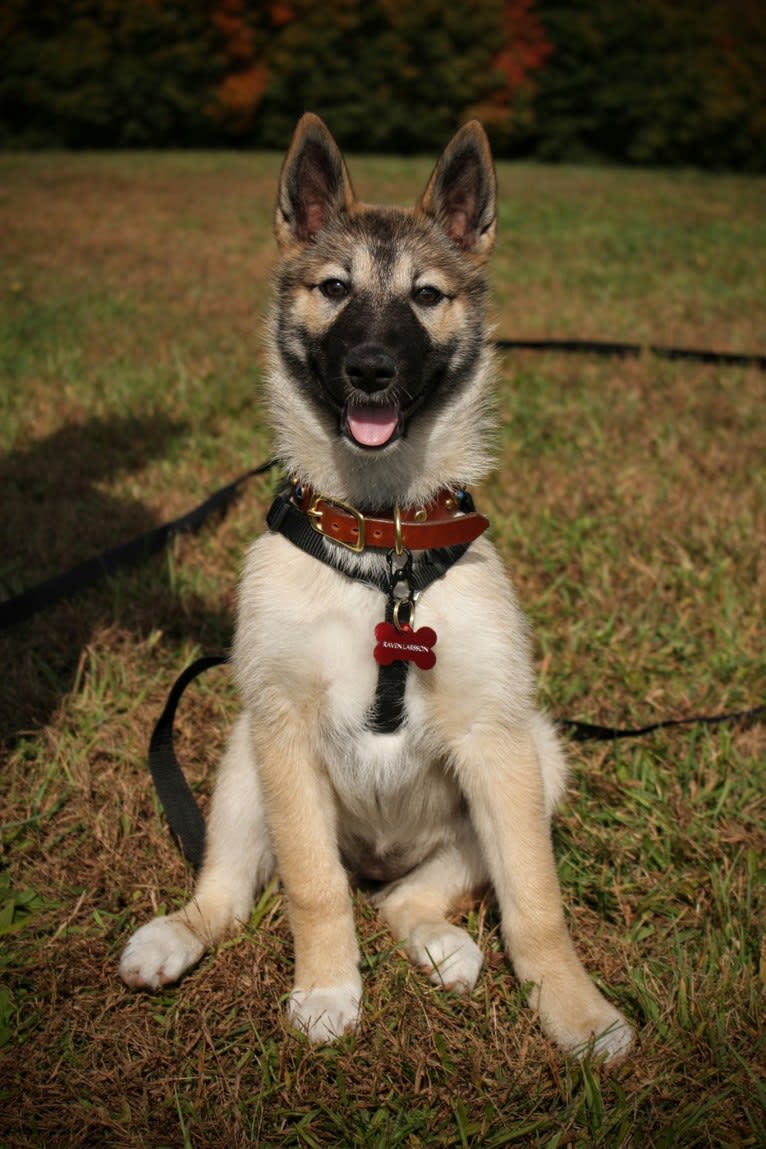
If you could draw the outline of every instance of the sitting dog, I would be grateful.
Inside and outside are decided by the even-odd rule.
[[[468,994],[476,983],[483,957],[468,933],[450,920],[451,911],[490,882],[498,899],[509,956],[546,1033],[565,1051],[613,1060],[624,1055],[633,1039],[629,1024],[593,985],[577,957],[566,926],[551,844],[550,818],[565,785],[565,758],[551,722],[536,710],[527,626],[468,489],[491,465],[493,360],[485,326],[486,268],[496,232],[496,183],[488,142],[478,122],[467,123],[448,144],[413,211],[371,206],[357,200],[343,157],[323,121],[308,113],[300,121],[281,172],[274,227],[281,254],[270,326],[268,404],[278,454],[290,479],[268,513],[269,530],[247,554],[232,661],[243,706],[220,766],[212,803],[203,865],[190,904],[137,930],[122,955],[120,973],[129,986],[154,989],[177,979],[225,934],[248,920],[256,893],[278,872],[284,887],[295,948],[295,981],[289,1004],[291,1020],[313,1043],[330,1040],[359,1023],[362,991],[349,878],[371,884],[381,915],[414,963],[440,986]]]

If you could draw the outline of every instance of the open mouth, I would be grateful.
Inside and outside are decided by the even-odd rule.
[[[353,442],[362,447],[370,449],[380,449],[395,441],[401,433],[401,409],[396,401],[385,404],[347,404],[344,412],[343,431]]]

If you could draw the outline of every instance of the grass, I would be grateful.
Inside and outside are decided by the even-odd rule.
[[[486,970],[469,1002],[446,997],[411,970],[361,896],[357,903],[365,982],[365,1020],[360,1035],[316,1052],[284,1029],[283,1000],[290,986],[291,944],[280,889],[267,890],[244,936],[230,941],[174,990],[152,997],[128,994],[115,977],[117,956],[130,930],[152,913],[181,903],[191,878],[168,837],[144,764],[149,732],[173,676],[198,651],[227,645],[240,555],[263,522],[270,480],[257,480],[224,519],[143,566],[0,635],[5,670],[0,715],[4,743],[0,955],[0,1145],[9,1147],[382,1147],[754,1147],[766,1143],[763,725],[665,731],[638,742],[572,747],[572,786],[554,831],[561,878],[577,947],[596,978],[639,1027],[639,1047],[630,1060],[611,1073],[565,1062],[542,1037],[502,954],[496,912],[488,900],[469,914],[469,927],[486,954]],[[258,397],[263,359],[259,334],[273,258],[269,221],[279,156],[139,155],[7,156],[0,191],[0,436],[3,448],[0,594],[7,596],[191,507],[215,487],[269,455]],[[642,358],[627,362],[526,353],[503,357],[499,467],[477,495],[535,628],[541,698],[556,714],[622,723],[752,706],[766,698],[763,626],[766,487],[763,373]],[[495,322],[500,335],[621,339],[763,353],[766,342],[766,217],[763,179],[503,164],[501,235],[493,272]],[[211,671],[189,694],[180,716],[180,754],[202,802],[236,703],[224,671]],[[407,202],[423,185],[430,163],[367,158],[352,166],[363,196]]]

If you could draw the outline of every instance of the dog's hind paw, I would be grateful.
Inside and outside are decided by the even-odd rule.
[[[303,1032],[312,1044],[321,1044],[333,1041],[348,1031],[357,1028],[361,1012],[361,984],[357,981],[329,987],[316,987],[309,992],[296,987],[290,997],[288,1011],[292,1026]]]
[[[172,917],[158,917],[139,928],[129,941],[120,959],[119,968],[120,976],[130,988],[156,990],[177,980],[189,968],[197,962],[207,947],[202,939],[180,920]]]
[[[445,922],[422,924],[414,928],[406,943],[407,952],[413,962],[424,971],[434,984],[458,993],[468,994],[473,990],[479,975],[483,959],[481,951],[465,930]]]

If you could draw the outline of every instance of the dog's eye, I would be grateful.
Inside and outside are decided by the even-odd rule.
[[[344,299],[349,293],[349,286],[340,279],[331,278],[322,282],[319,286],[321,292],[328,300],[337,301]]]
[[[416,303],[422,306],[429,307],[433,307],[439,304],[444,297],[443,293],[437,288],[431,285],[424,285],[413,291],[413,298]]]

